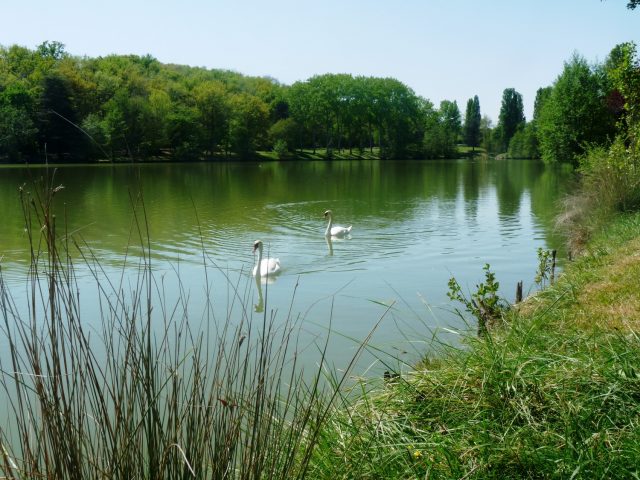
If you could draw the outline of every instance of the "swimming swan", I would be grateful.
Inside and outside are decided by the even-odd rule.
[[[260,239],[254,242],[253,251],[254,255],[257,249],[259,253],[257,262],[252,271],[253,276],[259,275],[262,276],[271,276],[279,273],[281,269],[280,262],[279,258],[262,258],[263,252],[263,243]]]
[[[352,226],[347,227],[337,226],[333,226],[332,219],[332,210],[328,210],[324,212],[324,217],[329,219],[325,233],[326,238],[330,236],[337,237],[343,237],[347,235],[351,232]]]

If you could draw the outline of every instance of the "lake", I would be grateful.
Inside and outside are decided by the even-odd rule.
[[[517,281],[523,280],[525,294],[535,289],[534,278],[538,264],[537,248],[558,249],[562,263],[562,239],[554,229],[554,216],[573,176],[569,172],[534,161],[510,160],[505,161],[460,160],[444,161],[370,161],[159,164],[0,168],[0,255],[4,280],[17,304],[26,306],[27,241],[18,195],[20,184],[33,191],[33,180],[47,176],[53,185],[65,186],[56,196],[57,230],[80,242],[98,258],[106,276],[117,281],[137,275],[137,259],[143,252],[134,219],[146,218],[154,275],[161,280],[163,295],[170,301],[181,294],[187,297],[193,322],[203,321],[207,292],[212,296],[213,320],[247,312],[258,321],[265,313],[271,318],[295,317],[301,328],[301,351],[317,352],[315,345],[333,331],[329,358],[338,366],[344,365],[381,317],[371,343],[377,349],[410,364],[429,351],[432,335],[438,332],[445,341],[457,342],[455,331],[475,328],[453,312],[455,306],[447,299],[447,282],[453,275],[467,292],[484,279],[483,265],[489,262],[507,299],[513,300]],[[98,322],[95,282],[76,249],[71,248],[86,323]],[[280,258],[283,273],[264,284],[255,284],[250,273],[256,259],[251,250],[256,239],[264,241],[265,253]],[[326,225],[322,212],[332,209],[335,224],[354,225],[350,238],[327,241],[324,235]]]

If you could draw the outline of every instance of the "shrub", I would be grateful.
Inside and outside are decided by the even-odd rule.
[[[288,153],[288,148],[287,143],[286,141],[282,139],[278,139],[274,144],[273,149],[274,152],[279,159],[282,159],[286,157]]]
[[[593,206],[604,214],[614,211],[627,211],[637,209],[640,205],[640,154],[632,141],[627,143],[622,136],[618,135],[610,148],[595,146],[588,149],[587,153],[580,158],[580,171],[583,175],[582,186],[585,195],[598,199]]]

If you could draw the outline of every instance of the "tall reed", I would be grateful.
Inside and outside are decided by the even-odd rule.
[[[63,187],[54,185],[55,174],[32,193],[20,189],[31,259],[28,277],[28,307],[17,302],[0,270],[1,333],[9,348],[0,358],[0,391],[6,398],[10,418],[0,420],[0,471],[3,478],[209,478],[213,479],[303,478],[327,414],[341,398],[339,393],[356,358],[342,374],[324,380],[326,343],[319,346],[318,369],[310,375],[297,364],[298,322],[291,313],[281,320],[267,309],[259,316],[253,315],[248,289],[243,289],[240,279],[227,286],[233,294],[226,319],[216,319],[209,303],[200,328],[190,321],[189,297],[181,288],[177,300],[168,301],[162,280],[154,272],[143,200],[135,200],[131,234],[138,238],[142,254],[126,262],[138,269],[133,281],[122,276],[119,282],[111,280],[88,246],[65,231],[59,233],[53,201]],[[99,319],[84,318],[74,257],[80,259],[93,277],[99,305]],[[210,264],[203,250],[205,277]],[[88,324],[102,325],[98,335]],[[206,279],[207,296],[211,299],[211,288]]]

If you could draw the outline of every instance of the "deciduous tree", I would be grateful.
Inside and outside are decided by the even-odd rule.
[[[551,93],[543,103],[538,121],[538,135],[542,158],[546,163],[565,162],[577,164],[576,155],[583,153],[586,143],[601,143],[606,141],[608,136],[614,131],[615,119],[611,111],[606,107],[605,96],[609,89],[605,83],[605,77],[592,69],[583,57],[574,54],[570,61],[565,64],[562,74],[555,80]]]

